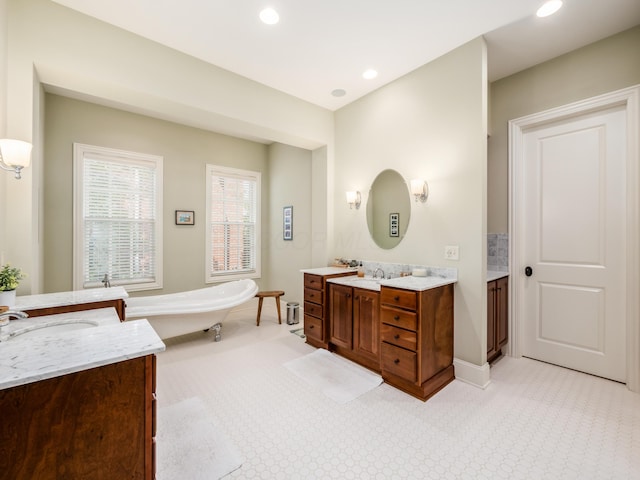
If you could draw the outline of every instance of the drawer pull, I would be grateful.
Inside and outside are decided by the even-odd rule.
[[[400,360],[396,358],[394,361],[394,365],[395,363],[396,365],[400,363]]]
[[[401,300],[400,299],[400,297],[398,296],[394,296],[394,300],[397,301]]]
[[[394,320],[398,321],[400,319],[399,315],[395,315],[394,318]]]
[[[398,340],[400,337],[400,335],[399,334],[395,334],[394,337],[394,339]]]
[[[309,294],[309,297],[313,297],[316,295],[313,294]]]
[[[310,325],[309,328],[309,329],[313,329],[314,327],[314,325]]]

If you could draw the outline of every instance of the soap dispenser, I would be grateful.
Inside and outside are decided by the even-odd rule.
[[[357,271],[357,276],[359,277],[363,277],[365,276],[364,269],[362,263],[363,262],[360,262]]]

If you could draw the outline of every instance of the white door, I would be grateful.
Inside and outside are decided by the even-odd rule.
[[[524,206],[523,240],[525,264],[532,269],[524,282],[524,311],[522,355],[611,379],[625,382],[626,376],[626,252],[626,114],[623,106],[598,111],[543,125],[523,132]]]

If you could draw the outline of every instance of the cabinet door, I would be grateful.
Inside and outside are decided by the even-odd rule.
[[[377,363],[380,361],[379,306],[379,294],[373,291],[354,288],[353,293],[354,298],[353,311],[354,330],[353,341],[353,348],[355,353],[368,358]]]
[[[496,335],[496,281],[492,281],[487,284],[488,291],[487,292],[487,358],[490,359],[497,352]]]
[[[352,287],[336,284],[329,285],[330,305],[330,341],[335,345],[347,348],[352,350],[353,344],[353,320],[352,316],[353,306],[353,300]]]
[[[508,342],[508,277],[504,277],[496,281],[496,300],[495,304],[496,312],[496,326],[497,348],[500,348]]]

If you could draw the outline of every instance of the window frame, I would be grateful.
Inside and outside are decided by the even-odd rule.
[[[205,237],[205,283],[209,284],[249,278],[260,278],[261,274],[261,172],[210,164],[206,164],[206,214]],[[250,271],[244,271],[240,273],[229,273],[215,274],[209,271],[210,260],[213,255],[212,249],[213,245],[211,237],[212,227],[211,219],[212,213],[212,175],[231,177],[238,177],[253,181],[255,182],[255,239],[254,248],[255,268]]]
[[[154,165],[156,190],[155,195],[155,208],[156,214],[154,231],[155,241],[154,250],[155,254],[154,263],[155,280],[146,282],[124,281],[110,279],[112,286],[122,286],[128,291],[154,290],[163,288],[163,157],[155,155],[79,143],[73,143],[73,272],[73,290],[79,290],[103,287],[101,282],[84,283],[84,266],[86,259],[84,255],[84,233],[85,229],[84,208],[84,161],[87,156],[91,158],[130,164],[150,163]]]

